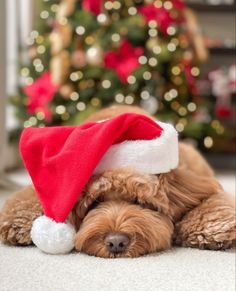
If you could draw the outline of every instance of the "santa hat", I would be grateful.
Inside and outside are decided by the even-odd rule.
[[[74,239],[75,231],[72,225],[65,221],[67,217],[79,198],[81,192],[92,175],[101,173],[107,170],[124,167],[131,167],[141,172],[154,174],[165,173],[177,167],[178,161],[178,142],[177,133],[172,125],[154,121],[143,115],[127,113],[109,120],[85,123],[79,126],[69,127],[28,128],[23,131],[20,142],[20,150],[25,165],[31,177],[45,214],[34,221],[31,232],[31,236],[35,245],[45,252],[55,254],[69,252],[74,246]]]

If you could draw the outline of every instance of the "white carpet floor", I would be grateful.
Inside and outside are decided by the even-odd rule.
[[[235,290],[235,251],[202,251],[194,249],[180,248],[175,248],[167,252],[160,253],[134,259],[104,259],[92,257],[83,254],[73,253],[66,255],[55,256],[44,254],[34,247],[12,247],[0,245],[0,290],[5,291],[75,291],[154,291],[196,291],[231,291]],[[233,194],[235,193],[235,180],[233,174],[222,174],[221,172],[218,176],[222,184],[227,191]],[[23,173],[12,175],[11,177],[22,184],[28,181]],[[0,191],[0,204],[3,204],[9,193]]]

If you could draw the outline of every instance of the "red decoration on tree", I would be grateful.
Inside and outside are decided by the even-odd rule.
[[[175,8],[181,10],[185,9],[186,7],[185,3],[181,0],[173,0],[171,1],[174,7]]]
[[[187,83],[192,94],[198,94],[198,90],[196,85],[196,81],[192,74],[192,67],[189,61],[185,59],[182,59],[181,63],[183,67],[183,69],[187,82]]]
[[[44,114],[46,120],[50,121],[51,119],[52,114],[49,109],[48,105],[52,100],[54,96],[58,89],[56,85],[52,83],[51,76],[49,72],[46,72],[40,76],[33,84],[25,86],[23,89],[25,94],[28,96],[27,103],[27,111],[29,114],[33,114],[40,111]]]
[[[88,11],[96,15],[100,14],[101,12],[102,0],[83,0],[82,3],[82,7],[83,9]]]
[[[104,59],[105,65],[106,68],[110,68],[116,71],[116,72],[120,79],[122,83],[127,83],[127,79],[130,74],[141,65],[138,63],[138,58],[143,54],[144,50],[142,47],[133,47],[126,39],[121,45],[118,50],[117,52],[111,51],[107,52]]]
[[[139,12],[144,16],[147,22],[154,20],[157,22],[159,28],[163,33],[167,33],[167,29],[171,24],[176,23],[176,19],[171,15],[170,11],[162,7],[156,7],[155,4],[148,4],[150,5],[146,5],[139,8]],[[177,9],[181,10],[185,8],[185,6],[182,1],[178,1],[180,0],[176,1],[172,1],[172,3]]]
[[[216,106],[215,111],[216,116],[220,118],[224,118],[226,119],[231,117],[233,112],[232,113],[232,109],[230,107],[226,106],[225,106],[221,105],[223,106]]]

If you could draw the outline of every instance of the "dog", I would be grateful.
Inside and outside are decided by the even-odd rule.
[[[75,250],[89,255],[107,258],[128,257],[136,257],[154,252],[168,250],[174,245],[203,249],[216,250],[222,250],[236,246],[235,200],[225,192],[214,176],[214,172],[201,155],[192,146],[179,142],[179,164],[177,168],[168,173],[154,175],[137,172],[130,168],[124,168],[108,171],[96,176],[92,176],[82,192],[80,197],[67,219],[75,226],[77,231],[75,239]],[[4,243],[12,245],[28,245],[32,244],[30,233],[33,221],[43,213],[41,205],[34,190],[33,186],[29,186],[15,194],[7,200],[0,214],[0,240]],[[142,109],[134,106],[112,106],[91,115],[86,121],[98,121],[113,117],[126,112],[140,113],[155,119]]]

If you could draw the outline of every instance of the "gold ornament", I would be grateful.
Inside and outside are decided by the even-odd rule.
[[[73,13],[75,8],[76,0],[63,0],[59,6],[58,8],[57,15],[57,19],[58,19],[69,16],[69,15]]]
[[[69,99],[71,94],[72,93],[74,88],[73,87],[73,86],[69,84],[66,84],[62,86],[59,91],[62,96],[66,99]]]
[[[68,23],[64,25],[60,25],[59,27],[59,31],[62,37],[63,45],[64,48],[70,45],[72,38],[72,29],[69,23]]]
[[[51,45],[51,54],[54,55],[58,54],[63,48],[63,40],[62,35],[58,32],[52,32],[49,37],[49,38]]]
[[[86,64],[86,56],[84,51],[82,50],[77,50],[72,54],[71,59],[72,63],[75,68],[83,68]]]
[[[156,38],[149,38],[149,39],[146,44],[147,48],[150,50],[151,50],[156,46],[158,45],[158,42]]]
[[[63,51],[58,54],[58,55],[53,57],[50,64],[50,68],[52,73],[52,80],[55,84],[59,85],[63,84],[67,77],[68,77],[70,65],[70,57],[68,52],[67,51]]]

